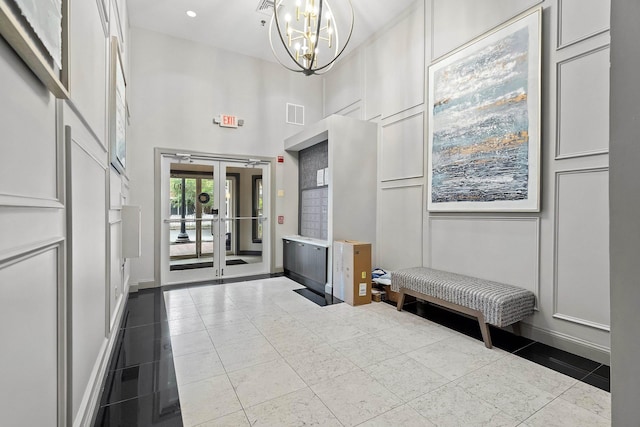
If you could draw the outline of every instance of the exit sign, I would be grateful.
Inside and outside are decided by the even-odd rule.
[[[222,114],[220,117],[220,126],[222,127],[226,127],[237,128],[238,126],[238,120],[236,116]]]

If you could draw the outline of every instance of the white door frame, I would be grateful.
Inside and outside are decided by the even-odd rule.
[[[154,217],[155,221],[154,234],[155,239],[154,252],[154,283],[158,286],[208,281],[219,279],[273,273],[274,269],[274,254],[275,246],[273,230],[273,226],[275,207],[273,201],[274,193],[273,189],[275,169],[275,159],[263,157],[254,157],[250,159],[246,157],[222,155],[181,150],[155,148],[155,184]],[[166,207],[162,205],[163,197],[163,191],[168,188],[169,178],[168,169],[164,174],[162,168],[166,169],[171,161],[162,159],[173,158],[175,163],[181,159],[191,159],[204,162],[215,162],[223,168],[230,165],[238,167],[250,166],[256,164],[263,169],[263,188],[266,192],[264,199],[264,210],[266,218],[263,223],[263,229],[262,262],[258,264],[247,264],[240,266],[224,266],[224,271],[220,270],[216,278],[215,271],[206,277],[201,274],[186,274],[176,275],[181,277],[169,277],[168,258],[168,227],[165,223]],[[215,183],[217,194],[224,194],[224,178]],[[222,249],[221,255],[224,262],[224,239],[218,238],[218,252]],[[220,222],[227,220],[219,215]]]

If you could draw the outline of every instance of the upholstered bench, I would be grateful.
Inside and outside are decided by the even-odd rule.
[[[400,293],[397,304],[397,310],[401,312],[404,302],[404,295],[410,295],[446,308],[477,318],[479,323],[484,343],[487,348],[493,348],[487,323],[499,327],[513,325],[515,332],[519,334],[519,321],[533,314],[535,303],[535,295],[530,291],[514,286],[438,270],[420,267],[400,270],[391,273],[391,289]]]

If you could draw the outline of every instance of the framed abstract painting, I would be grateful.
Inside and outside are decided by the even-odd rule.
[[[428,155],[428,188],[427,209],[431,211],[454,212],[499,212],[512,211],[537,212],[540,208],[540,122],[541,8],[537,8],[518,16],[472,41],[435,62],[429,68]]]
[[[34,74],[55,97],[61,99],[69,99],[68,83],[69,75],[68,69],[69,57],[69,0],[52,0],[44,1],[22,0],[0,0],[0,34],[8,43]]]
[[[111,42],[111,70],[110,93],[110,142],[111,164],[119,173],[124,174],[126,170],[126,130],[128,118],[128,113],[126,95],[126,83],[123,64],[118,41],[116,37],[112,37]]]

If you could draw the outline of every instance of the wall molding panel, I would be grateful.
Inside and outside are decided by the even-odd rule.
[[[364,120],[370,120],[378,116],[386,118],[424,103],[424,71],[427,64],[424,47],[426,36],[425,30],[424,3],[416,1],[382,29],[375,34],[360,48],[364,54]],[[408,47],[407,41],[412,41]]]
[[[108,247],[106,252],[109,256],[109,260],[107,264],[109,267],[109,272],[107,280],[109,285],[106,289],[105,299],[107,303],[105,311],[106,316],[105,323],[107,337],[112,333],[117,319],[115,315],[118,311],[118,307],[121,302],[121,298],[123,290],[123,262],[121,246],[122,238],[122,219],[118,219],[109,221],[109,230]]]
[[[105,38],[109,38],[109,22],[110,4],[110,0],[96,0],[96,7],[97,7],[105,37]]]
[[[48,250],[55,246],[59,246],[64,241],[64,237],[54,237],[52,238],[13,248],[9,250],[0,253],[0,269],[5,268],[15,263],[20,262],[38,255],[44,251]]]
[[[64,204],[57,198],[42,198],[16,195],[0,194],[0,206],[26,207],[31,208],[41,208],[64,209]]]
[[[609,140],[608,136],[609,124],[608,112],[609,100],[608,90],[609,86],[608,74],[609,64],[609,44],[605,44],[561,61],[557,63],[556,105],[556,160],[566,159],[605,154],[609,152]],[[596,84],[598,78],[606,80]]]
[[[423,220],[422,216],[424,187],[423,183],[413,184],[378,189],[378,212],[377,241],[380,242],[376,245],[377,255],[377,262],[380,267],[391,270],[418,266],[422,265],[423,253]]]
[[[430,267],[518,286],[531,291],[536,295],[536,310],[540,303],[540,217],[477,216],[430,215],[428,219],[428,261]]]
[[[33,243],[3,254],[0,260],[0,318],[3,324],[12,323],[12,334],[18,334],[22,340],[22,345],[8,345],[4,351],[4,362],[0,370],[4,384],[12,387],[0,404],[4,421],[9,425],[45,425],[56,421],[59,426],[66,425],[67,379],[66,316],[64,238],[58,237]],[[26,372],[15,367],[30,365]],[[33,410],[34,405],[38,407],[37,411]]]
[[[81,125],[79,129],[66,126],[67,239],[68,300],[70,308],[68,316],[70,326],[69,333],[69,357],[73,372],[69,379],[69,409],[74,425],[86,425],[92,406],[97,401],[101,384],[98,380],[105,370],[108,341],[107,335],[106,294],[108,287],[108,258],[106,250],[108,246],[106,231],[108,226],[107,217],[107,156],[99,142]]]
[[[20,191],[13,194],[4,193],[0,193],[0,206],[28,207],[29,208],[43,208],[64,209],[64,153],[64,134],[62,101],[57,100],[55,111],[56,133],[55,144],[55,170],[54,174],[55,186],[55,193],[47,197],[41,197],[23,193],[24,189],[20,187]],[[34,168],[33,159],[25,157],[29,162],[30,167]]]
[[[362,104],[362,100],[358,100],[352,104],[334,113],[336,114],[349,117],[356,119],[363,120]]]
[[[553,317],[565,321],[606,331],[609,330],[609,309],[608,208],[608,167],[600,167],[557,171],[555,177],[556,196],[554,218]],[[603,225],[599,230],[598,224]]]
[[[585,326],[605,331],[610,333],[610,326],[608,325],[592,322],[587,320],[565,315],[558,313],[554,313],[553,317],[558,319]]]
[[[108,149],[104,142],[87,126],[86,122],[81,115],[77,114],[73,108],[71,103],[66,102],[65,105],[66,106],[64,119],[65,125],[65,133],[67,128],[73,129],[73,142],[90,156],[105,169],[108,167]]]
[[[558,0],[558,14],[557,49],[559,50],[579,43],[609,31],[610,0]],[[570,25],[583,25],[584,27],[577,29],[568,29]],[[580,19],[570,23],[567,17],[580,17]],[[570,34],[563,36],[565,30]]]
[[[62,114],[59,101],[30,103],[28,99],[23,101],[27,104],[11,109],[11,113],[3,117],[7,120],[3,130],[3,155],[0,163],[0,206],[9,206],[37,208],[63,208],[64,190],[63,178],[64,174],[62,152],[64,145],[62,131]],[[17,117],[13,116],[20,110],[29,110],[30,125],[17,126]],[[21,146],[30,144],[31,149],[29,153],[21,153]],[[40,179],[33,180],[36,170]],[[13,99],[13,94],[7,92],[8,99]]]
[[[80,17],[84,19],[70,19],[69,49],[70,53],[69,66],[70,82],[70,99],[67,103],[87,129],[102,146],[107,147],[107,91],[110,81],[109,77],[110,63],[108,36],[109,27],[105,20],[107,12],[103,10],[109,7],[110,0],[95,0],[89,1],[70,2],[70,16],[75,17]]]
[[[382,125],[380,131],[379,166],[379,181],[385,181],[399,180],[424,177],[424,112],[419,112]]]
[[[432,62],[441,59],[472,40],[497,26],[543,2],[543,0],[531,0],[514,2],[510,0],[494,0],[479,2],[471,2],[463,0],[432,0],[431,19],[431,27],[434,34],[431,41]],[[465,10],[464,17],[470,18],[462,21],[460,10]],[[451,22],[456,22],[456,26],[446,26]],[[436,19],[437,15],[441,19]]]
[[[86,132],[91,135],[91,138],[101,147],[104,152],[108,151],[107,143],[106,142],[106,138],[101,138],[94,130],[83,115],[80,110],[71,99],[65,101],[66,104],[73,113],[74,117],[79,121]],[[72,125],[75,129],[74,133],[78,131],[78,123]],[[66,123],[69,124],[69,122]]]
[[[335,114],[362,100],[363,96],[363,79],[359,79],[355,84],[345,86],[344,82],[349,79],[345,76],[363,75],[363,60],[361,52],[357,51],[342,60],[334,66],[330,73],[326,75],[323,81],[324,113],[324,117]]]

